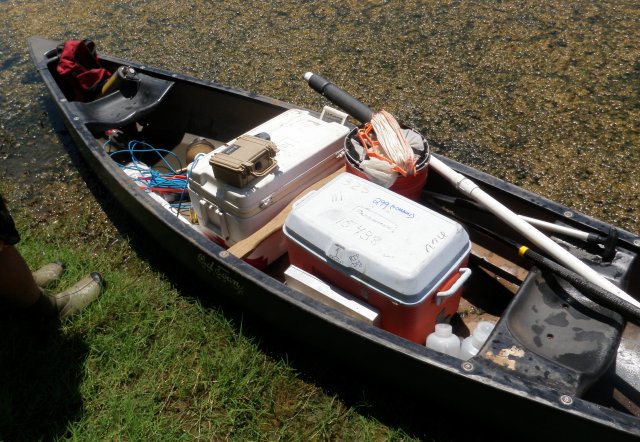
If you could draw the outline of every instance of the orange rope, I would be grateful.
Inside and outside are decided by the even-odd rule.
[[[372,123],[366,123],[363,128],[359,128],[357,132],[358,140],[359,138],[361,144],[365,149],[368,156],[386,162],[391,166],[392,170],[400,174],[405,177],[409,174],[397,164],[385,156],[380,153],[382,147],[375,137],[375,133],[371,124]],[[417,173],[414,164],[413,169],[413,174]]]

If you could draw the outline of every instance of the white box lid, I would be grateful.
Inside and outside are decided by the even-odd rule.
[[[268,133],[278,149],[276,156],[277,166],[275,170],[262,178],[251,181],[247,186],[240,188],[216,180],[209,162],[211,156],[223,150],[236,140],[231,141],[199,159],[191,171],[189,182],[189,188],[202,197],[209,196],[225,209],[239,216],[251,216],[260,210],[260,207],[270,204],[272,199],[302,190],[294,185],[290,188],[286,185],[303,179],[316,167],[331,172],[331,162],[337,167],[340,162],[337,158],[343,151],[343,140],[349,130],[346,126],[333,122],[323,121],[311,115],[308,111],[292,109],[277,116],[248,132],[251,136],[264,132]]]
[[[404,304],[418,303],[442,285],[467,256],[471,247],[469,236],[460,224],[403,196],[354,175],[346,173],[340,175],[319,190],[308,195],[296,203],[284,225],[284,232],[291,239],[330,265],[337,266],[351,277],[384,293]]]

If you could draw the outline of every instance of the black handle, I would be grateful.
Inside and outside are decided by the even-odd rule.
[[[363,123],[369,122],[373,115],[373,111],[366,105],[339,87],[319,75],[307,72],[304,77],[307,81],[310,87],[327,98],[357,120]]]

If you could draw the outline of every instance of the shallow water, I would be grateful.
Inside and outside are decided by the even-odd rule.
[[[239,1],[149,2],[143,0],[114,2],[0,1],[0,155],[4,194],[14,206],[28,207],[48,218],[61,210],[80,210],[75,199],[89,195],[72,157],[59,138],[65,133],[49,119],[45,89],[28,59],[26,40],[31,34],[58,40],[89,37],[97,42],[99,51],[235,86],[318,109],[327,102],[307,87],[301,76],[307,71],[319,72],[375,108],[385,108],[436,142],[437,151],[632,231],[640,232],[640,185],[637,178],[640,155],[640,8],[635,1],[598,2],[532,1],[475,2],[449,1],[322,1],[248,3]]]

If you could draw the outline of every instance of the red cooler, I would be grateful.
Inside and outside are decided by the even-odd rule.
[[[463,285],[472,272],[466,267],[471,247],[469,236],[460,224],[405,197],[352,174],[343,173],[318,191],[311,193],[296,203],[284,226],[291,263],[363,300],[381,312],[381,328],[423,345],[427,335],[433,331],[436,323],[444,322],[457,312]]]

